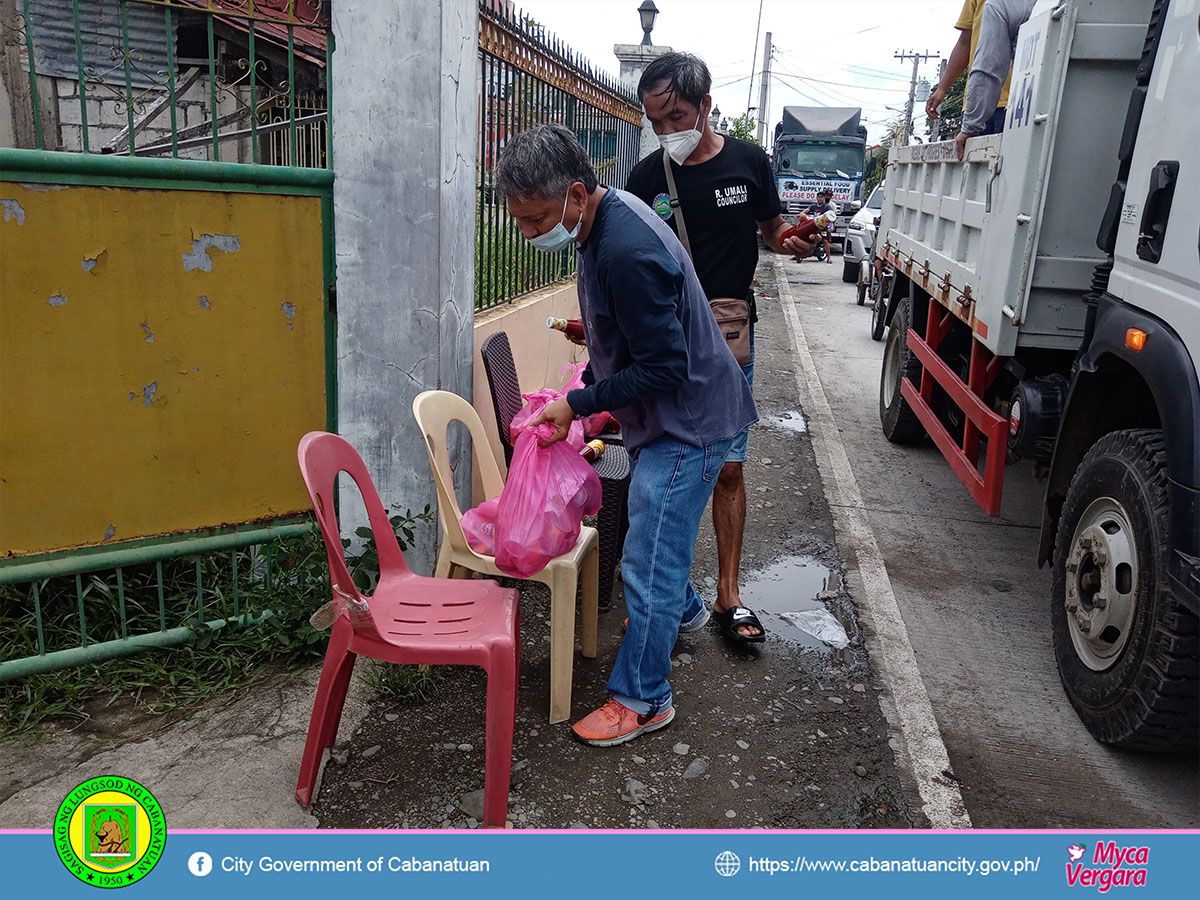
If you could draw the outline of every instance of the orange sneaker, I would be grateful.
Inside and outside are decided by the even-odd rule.
[[[675,714],[673,706],[655,716],[639,715],[613,698],[573,725],[573,730],[578,739],[587,744],[600,747],[614,746],[630,741],[642,734],[663,728],[673,720]]]

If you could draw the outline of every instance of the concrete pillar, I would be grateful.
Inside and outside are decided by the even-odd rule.
[[[619,78],[620,84],[636,96],[638,83],[645,69],[655,58],[672,52],[672,47],[663,45],[615,44],[614,54],[620,62],[620,71]],[[649,123],[643,116],[640,158],[645,157],[659,148],[660,144]]]
[[[438,505],[423,441],[412,417],[411,401],[420,390],[442,388],[472,399],[474,296],[474,211],[477,134],[477,0],[442,0],[438,3],[381,3],[376,0],[339,0],[333,7],[333,151],[338,303],[339,430],[362,454],[385,504],[419,509]],[[419,528],[417,546],[406,554],[411,567],[423,573],[431,572],[437,524]],[[469,445],[462,436],[450,455],[461,502],[470,497]],[[342,486],[343,532],[348,534],[365,521],[354,493]]]

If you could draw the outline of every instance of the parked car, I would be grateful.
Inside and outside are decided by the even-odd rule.
[[[847,227],[843,249],[843,271],[842,280],[847,283],[854,283],[859,280],[859,270],[861,261],[870,257],[878,221],[883,203],[883,182],[873,190],[866,205],[853,216]]]

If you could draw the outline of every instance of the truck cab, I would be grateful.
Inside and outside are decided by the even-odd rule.
[[[862,110],[854,108],[800,107],[790,106],[784,108],[782,121],[776,125],[772,166],[785,218],[794,223],[805,209],[816,200],[818,190],[829,189],[839,213],[834,242],[842,245],[850,220],[862,205],[861,188],[863,180],[867,129],[859,123]]]

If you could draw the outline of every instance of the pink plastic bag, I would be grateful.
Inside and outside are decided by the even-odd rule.
[[[607,433],[616,433],[620,431],[619,422],[609,412],[603,411],[581,418],[584,440],[599,437]],[[564,396],[572,390],[583,389],[582,372],[587,364],[583,362],[565,365],[559,374],[568,378],[561,391]]]
[[[462,528],[470,548],[481,555],[495,556],[495,527],[500,497],[495,497],[464,513],[461,519]]]
[[[501,571],[518,578],[527,578],[543,569],[550,560],[570,551],[578,540],[583,516],[598,513],[602,497],[600,481],[593,468],[578,453],[584,442],[581,423],[575,421],[566,440],[543,446],[540,441],[553,437],[554,427],[549,423],[528,427],[548,402],[560,396],[559,392],[544,389],[525,396],[529,403],[514,418],[511,429],[514,449],[507,482],[499,498],[494,531],[496,565]]]

